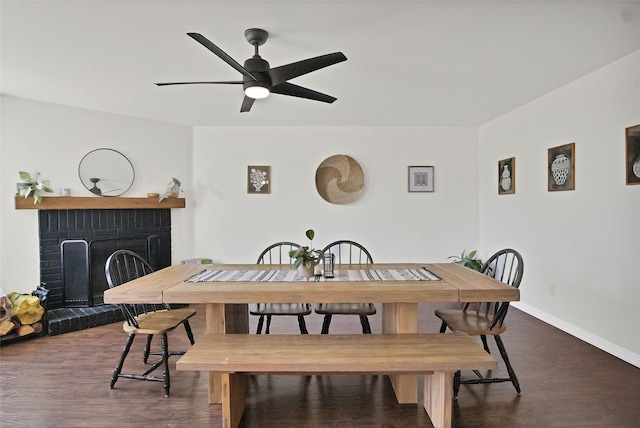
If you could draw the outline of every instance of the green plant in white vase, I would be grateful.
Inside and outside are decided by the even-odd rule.
[[[171,182],[168,183],[166,192],[162,195],[160,196],[159,201],[161,201],[169,197],[176,197],[178,196],[180,191],[181,191],[181,182],[177,178],[173,177]]]
[[[19,191],[17,195],[26,198],[33,195],[34,201],[34,205],[42,201],[42,192],[53,193],[53,191],[50,187],[50,180],[40,180],[40,173],[36,172],[32,178],[30,173],[21,170],[19,173],[20,179],[24,182],[18,184]]]
[[[295,260],[293,267],[297,269],[302,276],[313,276],[314,267],[319,263],[322,255],[322,251],[317,249],[312,249],[312,240],[314,239],[315,233],[313,229],[310,229],[305,232],[306,237],[310,240],[310,246],[303,246],[289,251],[289,257]]]

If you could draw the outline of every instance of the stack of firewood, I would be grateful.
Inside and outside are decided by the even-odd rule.
[[[27,294],[11,293],[7,296],[0,292],[0,337],[10,335],[19,337],[41,332],[43,329],[43,324],[42,319],[44,314],[44,310],[38,297],[33,295]]]

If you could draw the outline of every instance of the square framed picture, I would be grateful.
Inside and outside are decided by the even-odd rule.
[[[408,166],[408,192],[434,192],[434,166]]]
[[[508,158],[498,161],[498,194],[515,194],[515,157]]]
[[[640,184],[640,125],[636,125],[631,127],[626,128],[626,185],[635,185]]]
[[[575,190],[575,143],[570,143],[565,145],[554,147],[548,149],[548,191],[558,191]]]
[[[270,166],[248,166],[247,171],[247,193],[252,194],[270,194]]]

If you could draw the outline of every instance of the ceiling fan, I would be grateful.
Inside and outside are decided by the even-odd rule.
[[[245,31],[245,36],[247,40],[255,49],[254,57],[245,60],[244,67],[236,61],[200,33],[186,33],[191,37],[243,75],[242,80],[232,81],[211,81],[155,83],[159,86],[194,84],[242,84],[245,94],[240,111],[249,112],[255,100],[265,98],[271,93],[291,96],[329,103],[333,103],[337,98],[313,90],[290,83],[288,80],[346,60],[346,56],[340,52],[336,52],[292,63],[270,69],[269,63],[260,57],[257,49],[265,43],[268,37],[268,32],[258,28],[250,28]]]

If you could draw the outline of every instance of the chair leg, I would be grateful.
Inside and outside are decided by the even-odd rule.
[[[304,316],[300,315],[298,315],[298,322],[301,335],[302,334],[308,334],[308,332],[305,321]]]
[[[446,331],[447,326],[445,322],[443,321],[441,325],[439,333],[445,333]]]
[[[167,334],[163,333],[161,336],[162,351],[163,369],[163,381],[165,392],[165,397],[168,397],[170,392],[170,380],[169,363],[168,358],[169,360],[168,341]]]
[[[497,345],[499,349],[501,355],[506,366],[512,383],[518,394],[522,393],[521,392],[519,382],[513,369],[511,365],[505,348],[502,340],[499,335],[494,336]]]
[[[490,349],[489,351],[486,335],[481,335],[480,337],[483,344],[483,347],[486,352],[490,354]]]
[[[195,343],[194,338],[190,324],[188,320],[185,320],[183,324],[187,335],[192,346]]]
[[[147,363],[151,348],[151,344],[153,336],[154,335],[148,334],[150,335],[147,335],[146,345],[145,346],[143,356],[143,363]]]
[[[270,334],[270,326],[272,317],[271,315],[267,315],[267,322],[266,327],[265,334]]]
[[[121,355],[121,357],[118,364],[114,370],[112,376],[110,385],[110,389],[113,389],[116,382],[117,381],[122,370],[123,365],[127,355],[135,338],[135,334],[129,334]]]
[[[256,334],[261,334],[262,332],[263,325],[264,321],[264,315],[260,315],[259,318],[257,326]]]
[[[460,388],[461,378],[461,373],[459,370],[455,372],[453,382],[453,399],[457,399],[458,393]]]
[[[325,314],[323,322],[321,334],[328,334],[329,332],[329,327],[331,322],[332,316],[331,314]]]
[[[362,326],[363,332],[363,334],[371,334],[371,330],[369,321],[367,316],[365,315],[360,315],[360,321]]]

